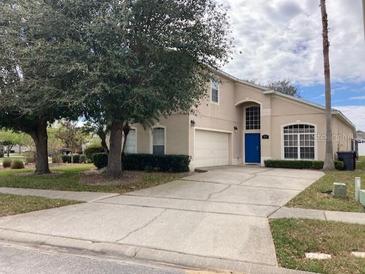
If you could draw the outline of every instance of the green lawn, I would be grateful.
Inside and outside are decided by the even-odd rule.
[[[350,255],[352,251],[358,251],[365,252],[365,225],[359,225],[321,221],[309,220],[279,219],[270,222],[278,260],[282,267],[299,270],[332,274],[365,274],[365,259],[356,258]],[[329,260],[310,260],[305,258],[305,252],[318,252],[330,254],[333,257]]]
[[[55,199],[49,199],[40,197],[28,196],[9,195],[5,194],[0,194],[0,217],[24,213],[39,210],[59,207],[79,203],[75,201],[70,201]]]
[[[139,180],[131,184],[119,185],[89,185],[80,183],[80,173],[91,169],[94,166],[90,164],[77,164],[73,165],[69,165],[52,168],[53,174],[39,176],[31,174],[32,170],[28,169],[20,170],[14,170],[6,169],[0,170],[0,187],[11,187],[22,188],[43,189],[60,190],[73,191],[82,191],[105,192],[111,192],[122,193],[154,186],[168,182],[181,177],[183,174],[167,173],[141,173],[143,174]]]
[[[365,212],[365,208],[354,199],[354,181],[355,177],[362,177],[362,188],[365,189],[365,157],[362,157],[358,163],[358,169],[355,171],[334,171],[326,172],[326,175],[321,178],[316,182],[289,202],[286,206],[293,207],[328,210],[358,212]],[[347,199],[340,199],[332,197],[328,192],[332,191],[334,181],[335,182],[347,183],[348,197]]]

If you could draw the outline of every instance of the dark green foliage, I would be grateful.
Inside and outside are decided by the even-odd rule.
[[[13,160],[11,163],[11,169],[24,169],[24,165],[23,161],[19,160]]]
[[[335,160],[337,161],[334,161],[335,168],[338,170],[344,170],[345,166],[344,167],[344,162],[339,160]]]
[[[103,147],[101,146],[94,145],[87,147],[84,151],[84,153],[88,161],[92,162],[93,160],[93,155],[97,153],[101,153],[105,152]]]
[[[108,155],[105,153],[97,153],[93,155],[93,162],[95,166],[99,169],[105,168],[107,166],[108,162]]]
[[[9,159],[4,159],[3,162],[3,168],[9,168],[11,166],[11,162],[13,162]]]
[[[71,156],[69,155],[62,155],[62,162],[65,163],[71,163]]]
[[[299,161],[291,160],[267,160],[265,161],[265,165],[266,167],[275,168],[283,168],[302,169],[322,169],[324,164],[323,161],[311,161],[297,160]]]
[[[72,158],[71,155],[63,155],[62,158],[62,162],[65,163],[85,163],[86,161],[86,157],[85,155],[75,154],[74,154]]]
[[[123,169],[126,170],[152,171],[173,172],[185,172],[189,171],[190,157],[186,155],[163,155],[141,154],[126,154],[123,158]],[[98,169],[103,168],[107,166],[108,160],[107,154],[103,153],[94,154],[94,164]]]

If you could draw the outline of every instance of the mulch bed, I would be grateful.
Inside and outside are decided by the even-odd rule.
[[[92,170],[82,173],[82,174],[80,178],[80,182],[81,184],[92,185],[129,185],[137,182],[142,180],[144,175],[145,175],[145,172],[131,171],[124,171],[122,177],[118,179],[112,180],[108,177],[105,176],[105,174],[104,170]]]

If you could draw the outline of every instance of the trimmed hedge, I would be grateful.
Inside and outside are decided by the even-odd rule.
[[[316,161],[296,160],[267,160],[265,161],[265,165],[266,167],[275,168],[282,168],[301,169],[323,169],[324,162],[322,161]]]
[[[105,152],[103,147],[94,145],[90,145],[92,146],[87,147],[84,152],[85,155],[88,161],[92,162],[93,160],[93,155],[97,153],[103,153]]]
[[[4,159],[2,165],[3,163],[3,168],[7,168],[11,167],[11,165],[12,161],[9,159]]]
[[[73,157],[73,163],[85,163],[86,161],[86,156],[84,155],[74,154]],[[65,163],[72,163],[72,159],[71,155],[63,155],[62,158],[62,162]]]
[[[151,171],[174,172],[185,172],[189,171],[190,157],[186,155],[163,155],[141,154],[126,154],[122,160],[123,170],[136,170],[140,171],[145,170]],[[94,165],[99,169],[106,167],[108,162],[108,157],[106,153],[98,153],[94,154],[93,161]]]
[[[13,160],[11,163],[11,169],[24,169],[24,165],[23,161],[19,160]]]
[[[334,162],[335,168],[338,170],[344,170],[345,166],[343,161],[337,160],[335,161]]]
[[[101,169],[107,166],[108,162],[108,155],[105,153],[96,153],[94,154],[93,155],[93,164],[99,169]]]

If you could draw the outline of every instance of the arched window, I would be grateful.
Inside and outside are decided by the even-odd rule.
[[[311,125],[303,124],[294,124],[296,125],[291,125],[284,127],[284,159],[296,159],[300,160],[311,159],[315,159],[315,127]]]
[[[252,106],[246,108],[246,130],[259,130],[260,128],[260,106]]]

